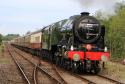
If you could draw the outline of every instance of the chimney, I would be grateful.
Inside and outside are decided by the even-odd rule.
[[[89,16],[90,13],[88,12],[83,12],[82,11],[81,16]]]

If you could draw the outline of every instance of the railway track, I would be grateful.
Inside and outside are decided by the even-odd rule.
[[[120,81],[109,78],[105,76],[99,74],[97,75],[87,74],[83,74],[81,75],[73,73],[69,71],[65,71],[67,70],[61,68],[61,69],[57,70],[59,71],[63,71],[61,72],[59,72],[61,76],[61,73],[67,72],[68,73],[75,77],[76,77],[82,80],[87,82],[87,84],[125,84],[125,83],[120,82]]]
[[[63,84],[68,84],[63,77],[62,77],[60,73],[54,64],[53,65],[52,64],[53,68],[57,74]]]
[[[79,78],[78,81],[79,79],[84,82],[86,83],[84,84],[124,84],[120,82],[110,78],[105,77],[101,75],[81,75],[75,74],[65,70],[63,72],[62,70],[64,69],[59,70],[61,69],[59,69],[54,65],[52,65],[54,70],[56,71],[58,76],[59,76],[60,80],[58,80],[59,82],[57,83],[66,84],[70,84],[70,83],[66,81],[69,80],[64,78],[66,77],[62,75],[66,72],[68,74],[72,75],[74,77]],[[19,52],[18,54],[20,54]],[[40,66],[39,68],[41,68]],[[71,76],[70,75],[70,77],[71,77]],[[75,83],[74,82],[74,84],[75,84]],[[78,82],[78,84],[79,84],[79,83]]]
[[[75,80],[75,81],[71,80],[72,81],[73,81],[73,83],[69,81],[68,82],[68,84],[77,84],[75,83],[80,84],[95,84],[95,83],[85,78],[81,77],[77,74],[75,74],[71,72],[65,70],[61,68],[57,68],[57,69],[62,77],[65,77],[65,75],[69,76],[70,78]],[[70,79],[67,78],[66,80],[70,80]]]
[[[38,75],[37,70],[37,66],[34,67],[33,76],[34,84],[38,84],[37,73]]]
[[[117,84],[124,84],[122,82],[109,78],[102,75],[97,75],[100,77],[104,78]]]
[[[63,78],[56,68],[57,67],[53,64],[50,64],[54,70],[54,72],[57,76],[59,78],[55,80],[58,80],[59,84],[68,84]],[[41,68],[40,64],[41,65],[40,63],[39,66],[36,67],[40,69]],[[22,56],[23,56],[23,55],[16,51],[16,52]],[[31,61],[26,58],[25,59],[32,63]],[[45,71],[47,70],[42,69]],[[55,78],[54,75],[53,78]],[[47,73],[49,74],[48,71]]]
[[[82,78],[82,79],[80,79],[78,77],[75,77],[71,75],[69,73],[65,73],[65,71],[63,71],[54,65],[54,64],[51,64],[51,63],[45,62],[50,65],[49,66],[53,67],[51,68],[51,72],[54,72],[55,73],[54,76],[56,73],[57,76],[59,81],[61,82],[61,84],[76,84],[77,82],[78,84],[84,84],[85,83],[85,84],[89,84],[93,82],[90,82],[90,81],[84,78],[84,79]],[[43,67],[47,71],[47,70],[50,71],[50,70],[45,67],[45,68],[43,66],[40,66],[40,67]],[[23,55],[17,52],[18,54]],[[73,83],[74,80],[76,81]],[[54,69],[52,70],[52,69]],[[64,76],[64,75],[66,75]],[[69,79],[69,78],[71,78]],[[72,80],[72,79],[74,79]],[[22,52],[21,53],[22,53]],[[41,60],[42,61],[42,60]],[[47,65],[48,66],[48,65]],[[64,73],[65,73],[65,74]],[[68,78],[68,79],[67,79]],[[72,82],[72,83],[71,82]]]
[[[38,79],[36,78],[37,76],[37,71],[41,71],[40,72],[45,74],[50,78],[53,80],[54,84],[68,84],[64,81],[66,80],[62,80],[64,79],[62,78],[61,77],[58,73],[57,71],[57,74],[61,80],[61,81],[57,79],[53,76],[49,74],[46,70],[41,67],[40,68],[40,63],[36,64],[32,62],[28,59],[23,56],[25,55],[22,55],[22,54],[18,52],[14,49],[16,53],[26,60],[30,63],[35,66],[33,76],[34,80],[34,84],[38,84],[38,80],[37,82]],[[39,60],[38,59],[38,61],[39,61]]]
[[[12,53],[12,49],[11,52],[9,48],[8,47],[8,51],[13,60],[17,66],[19,70],[23,77],[23,78],[27,84],[31,84],[31,83],[28,77],[23,69],[23,68],[17,60],[15,59],[13,54]]]
[[[106,77],[102,75],[91,75],[87,74],[83,75],[76,74],[68,71],[65,71],[64,69],[60,69],[64,71],[61,73],[66,72],[72,75],[73,76],[78,78],[82,80],[87,82],[87,84],[125,84],[125,83],[123,83],[119,81]]]
[[[107,77],[100,75],[77,75],[78,77],[87,79],[89,81],[93,84],[125,84],[121,82]]]

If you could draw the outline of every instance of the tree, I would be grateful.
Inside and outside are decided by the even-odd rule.
[[[20,36],[19,34],[9,34],[5,36],[3,36],[3,40],[8,41],[14,39],[12,38],[16,38]]]
[[[118,7],[116,14],[117,15],[115,15],[111,17],[110,16],[109,23],[109,30],[108,37],[110,40],[111,46],[110,44],[111,50],[111,51],[114,57],[117,58],[124,58],[125,56],[125,51],[124,53],[125,49],[125,41],[124,43],[125,37],[125,32],[124,34],[125,30],[125,23],[124,25],[125,21],[125,6],[121,5],[123,7]]]
[[[26,34],[27,34],[27,35],[31,33],[29,30]]]
[[[125,51],[124,53],[125,49],[125,41],[124,43],[125,39],[125,23],[124,25],[125,21],[125,4],[123,3],[117,3],[115,7],[115,13],[117,14],[108,16],[108,20],[107,18],[101,18],[103,17],[103,13],[100,12],[102,11],[97,11],[96,15],[95,16],[100,20],[103,25],[105,25],[106,29],[105,39],[106,47],[107,45],[109,49],[111,54],[111,58],[114,60],[120,60],[124,58],[125,58]]]
[[[0,46],[2,42],[2,34],[0,34]]]

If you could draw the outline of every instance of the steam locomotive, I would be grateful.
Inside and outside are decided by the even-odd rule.
[[[16,39],[11,43],[15,46],[25,51],[43,58],[53,62],[54,63],[69,70],[71,69],[73,73],[74,72],[86,72],[99,73],[101,69],[102,63],[103,61],[103,63],[109,60],[109,52],[107,51],[107,47],[105,47],[104,39],[105,33],[105,26],[101,25],[99,21],[95,18],[92,16],[90,16],[88,12],[82,12],[81,15],[74,17],[70,17],[66,22],[63,20],[57,23],[55,23],[44,28],[36,32],[32,33],[21,38],[21,43],[20,43],[19,39]],[[33,38],[36,39],[34,44],[33,42]],[[29,42],[25,38],[30,37],[27,39],[30,39]],[[32,42],[32,46],[29,46],[31,44]],[[22,38],[23,38],[24,38],[23,41]],[[27,45],[28,43],[28,46],[25,46]]]

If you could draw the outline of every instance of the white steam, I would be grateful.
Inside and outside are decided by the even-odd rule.
[[[99,11],[97,10],[101,10],[101,11],[106,13],[109,14],[114,14],[115,13],[114,10],[115,12],[115,7],[116,3],[118,3],[123,1],[125,0],[72,0],[78,2],[81,6],[83,11],[94,12]]]

